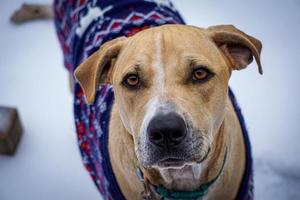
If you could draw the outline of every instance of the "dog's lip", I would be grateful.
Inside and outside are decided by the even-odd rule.
[[[209,154],[211,149],[209,148],[207,152],[203,158],[198,162],[196,163],[203,163],[201,162],[205,161]]]
[[[159,161],[157,164],[158,167],[179,167],[183,166],[186,162],[184,159],[180,158],[166,158],[164,159]]]
[[[189,161],[183,158],[177,157],[168,157],[158,161],[156,165],[157,167],[164,168],[178,168],[182,167],[191,163],[195,163],[199,164],[206,160],[207,157],[210,152],[210,147],[205,155],[205,156],[200,159],[196,161]]]

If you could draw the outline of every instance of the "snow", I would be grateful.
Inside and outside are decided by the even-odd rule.
[[[1,32],[0,45],[0,105],[13,106],[18,108],[25,131],[16,155],[12,157],[0,156],[0,200],[63,200],[67,199],[80,200],[100,199],[100,196],[83,166],[77,146],[72,115],[72,97],[69,91],[67,73],[62,64],[62,54],[54,30],[52,21],[33,22],[22,26],[14,26],[9,23],[9,17],[12,12],[21,6],[21,1],[1,0],[0,5],[1,16],[0,21]],[[204,27],[219,24],[232,24],[249,34],[258,37],[263,43],[262,62],[265,72],[263,76],[258,75],[256,64],[251,64],[246,70],[234,72],[230,83],[235,92],[244,113],[252,142],[255,164],[255,193],[256,199],[300,199],[300,148],[298,144],[300,136],[297,126],[300,120],[300,89],[299,69],[300,41],[300,3],[295,0],[278,1],[265,1],[253,0],[249,2],[234,0],[224,1],[220,0],[210,1],[191,0],[187,1],[173,0],[174,4],[181,12],[188,24]]]

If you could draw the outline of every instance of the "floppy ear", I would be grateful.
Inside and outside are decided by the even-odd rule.
[[[232,68],[238,70],[246,68],[248,64],[252,63],[253,55],[255,59],[258,66],[259,73],[263,75],[263,72],[260,60],[260,55],[262,47],[261,42],[257,39],[253,37],[248,35],[236,28],[232,25],[221,25],[217,26],[212,26],[207,29],[209,34],[212,39],[223,52],[229,60],[232,65]]]
[[[98,87],[101,84],[109,82],[110,77],[112,69],[114,63],[113,61],[118,55],[127,37],[120,37],[105,43],[100,48],[100,49],[95,52],[89,57],[81,64],[76,68],[74,75],[77,80],[81,86],[83,90],[86,97],[88,103],[91,104],[94,102],[95,94]]]

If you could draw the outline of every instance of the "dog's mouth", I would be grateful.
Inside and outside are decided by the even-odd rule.
[[[199,164],[201,164],[207,158],[210,151],[210,149],[208,149],[207,153],[202,158],[194,160],[186,160],[185,158],[175,157],[169,157],[162,159],[157,162],[156,167],[161,168],[181,168],[192,163]]]
[[[184,159],[178,158],[167,158],[162,160],[157,163],[157,166],[161,168],[179,168],[185,165],[186,161]]]
[[[188,179],[193,180],[197,180],[200,178],[201,172],[201,163],[195,162],[189,162],[183,159],[177,158],[166,158],[168,159],[161,160],[154,168],[159,171],[160,175],[161,175],[165,182],[170,183],[175,180],[183,181],[184,180]]]

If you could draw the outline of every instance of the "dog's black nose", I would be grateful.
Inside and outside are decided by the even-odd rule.
[[[151,143],[161,147],[175,147],[181,143],[183,141],[187,134],[185,122],[181,116],[174,112],[166,114],[160,114],[156,116],[151,120],[147,129],[148,136],[149,140]]]

